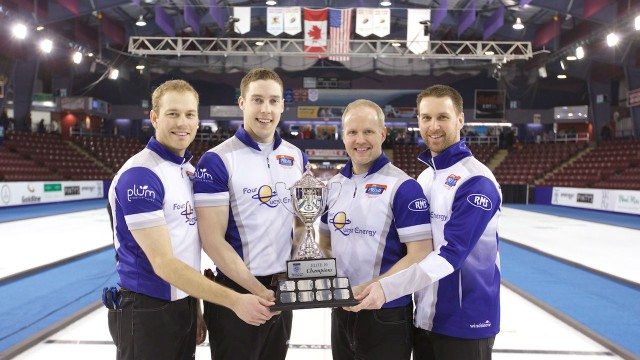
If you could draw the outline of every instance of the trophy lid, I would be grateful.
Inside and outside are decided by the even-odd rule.
[[[315,177],[311,171],[311,166],[307,162],[306,169],[301,178],[292,185],[292,188],[326,188],[326,185],[321,181]]]

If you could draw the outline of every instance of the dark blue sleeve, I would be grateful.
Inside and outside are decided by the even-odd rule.
[[[157,211],[163,209],[163,202],[165,194],[165,189],[159,177],[151,169],[144,167],[133,167],[126,170],[119,176],[115,189],[115,193],[124,215],[130,215]]]
[[[489,223],[501,206],[501,198],[500,193],[494,182],[483,176],[476,176],[466,181],[457,189],[454,199],[451,216],[444,226],[444,238],[447,244],[440,249],[440,255],[448,261],[455,269],[459,269],[480,238]]]
[[[399,186],[395,194],[392,205],[392,209],[395,222],[396,228],[402,228],[420,225],[430,224],[429,205],[425,197],[421,187],[417,181],[413,179],[408,179]]]
[[[196,166],[194,180],[193,184],[194,194],[207,194],[224,192],[228,192],[229,174],[222,159],[217,153],[208,150],[201,158]]]

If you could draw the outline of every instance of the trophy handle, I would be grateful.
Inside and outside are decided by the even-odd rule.
[[[286,191],[290,190],[286,187],[286,183],[282,182],[278,182],[273,186],[275,187],[276,195],[277,196],[279,200],[281,205],[290,213],[295,216],[293,218],[297,217],[296,213],[294,212],[292,208],[289,208],[284,200],[280,195],[279,185],[285,189]]]
[[[342,184],[337,182],[333,182],[333,183],[328,184],[329,191],[328,192],[329,194],[332,190],[334,185],[339,185],[340,188],[337,195],[336,194],[335,199],[332,204],[328,204],[328,198],[327,201],[327,205],[322,213],[322,215],[324,215],[329,212],[330,209],[334,207],[337,203],[340,197],[342,189]]]

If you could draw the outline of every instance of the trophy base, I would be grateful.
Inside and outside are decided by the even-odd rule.
[[[297,279],[287,279],[284,273],[276,279],[274,276],[276,304],[270,307],[271,311],[292,310],[319,308],[353,306],[359,303],[354,297],[347,277],[329,277]]]

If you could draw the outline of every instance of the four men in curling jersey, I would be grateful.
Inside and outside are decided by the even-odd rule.
[[[280,181],[290,185],[300,177],[307,160],[299,149],[281,139],[275,130],[284,109],[282,80],[273,71],[255,68],[242,79],[239,105],[243,112],[243,125],[234,136],[205,154],[195,170],[189,167],[187,149],[197,130],[197,94],[186,82],[175,88],[164,84],[154,92],[152,118],[156,133],[145,150],[130,159],[115,177],[109,196],[113,211],[123,299],[121,308],[110,313],[108,322],[121,359],[134,358],[161,351],[186,359],[205,333],[196,300],[186,294],[205,300],[205,318],[210,333],[212,357],[216,359],[285,359],[291,328],[292,312],[270,313],[267,307],[273,304],[274,294],[267,287],[272,274],[282,272],[293,247],[292,229],[280,224],[294,224],[293,216],[277,203],[275,184]],[[415,359],[489,359],[495,336],[499,330],[499,263],[497,251],[497,218],[501,201],[500,189],[491,172],[473,157],[458,133],[464,122],[461,97],[454,89],[438,85],[419,93],[418,105],[420,131],[429,149],[419,157],[430,166],[415,182],[390,163],[380,149],[386,135],[383,113],[376,104],[361,99],[349,105],[343,116],[343,140],[351,160],[333,180],[353,190],[353,194],[330,192],[337,206],[321,219],[321,246],[337,257],[340,274],[349,277],[362,303],[350,309],[335,309],[332,314],[332,341],[334,358],[408,358],[413,343]],[[189,324],[163,338],[182,339],[173,349],[155,344],[172,344],[139,331],[131,337],[121,335],[136,314],[134,302],[145,297],[172,305],[183,298],[181,310]],[[214,283],[195,273],[199,267],[197,219],[202,246],[219,268]],[[416,292],[416,331],[411,331],[411,293]],[[351,314],[344,310],[380,309]],[[192,176],[194,196],[189,193],[189,180]],[[297,224],[295,234],[302,234],[302,227]],[[149,323],[148,330],[159,324]]]

